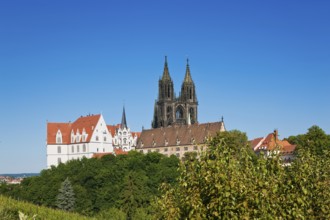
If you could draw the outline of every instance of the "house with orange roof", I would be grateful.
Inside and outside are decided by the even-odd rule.
[[[267,135],[267,136],[254,139],[250,141],[250,144],[252,148],[256,154],[260,154],[262,152],[267,156],[272,156],[272,154],[280,154],[280,156],[284,163],[290,163],[294,158],[294,151],[297,145],[293,145],[288,142],[289,141],[284,140],[280,140],[278,137],[278,131],[274,129],[274,132]]]
[[[99,115],[92,115],[82,116],[72,123],[47,123],[47,168],[66,162],[73,159],[80,159],[84,157],[91,158],[94,153],[111,153],[114,151],[112,143],[112,136],[108,129],[105,121],[102,115],[98,114]]]

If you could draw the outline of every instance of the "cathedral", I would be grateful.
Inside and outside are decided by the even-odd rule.
[[[178,97],[175,96],[174,85],[170,75],[167,61],[167,57],[165,57],[164,71],[162,77],[159,81],[158,99],[156,100],[154,110],[154,116],[152,124],[152,128],[156,128],[165,127],[172,125],[187,125],[194,124],[198,122],[197,117],[197,111],[198,103],[195,89],[195,85],[190,72],[189,61],[187,60],[185,77],[181,86],[181,91]]]

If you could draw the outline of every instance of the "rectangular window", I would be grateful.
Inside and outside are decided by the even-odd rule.
[[[176,151],[180,151],[180,147],[176,147]]]
[[[86,152],[86,145],[84,143],[83,148],[83,152]]]
[[[188,147],[184,147],[184,150],[187,151],[188,151]]]
[[[61,152],[61,148],[62,147],[58,146],[57,151],[58,154],[62,153]]]
[[[71,152],[74,153],[74,146],[71,147]]]
[[[164,152],[167,152],[168,150],[168,148],[164,148]]]
[[[77,151],[79,154],[80,149],[78,144],[77,147]]]

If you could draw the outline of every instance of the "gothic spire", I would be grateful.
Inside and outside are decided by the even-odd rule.
[[[121,124],[121,129],[122,129],[126,128],[127,130],[127,124],[126,120],[125,107],[123,107],[122,119]]]
[[[191,77],[189,63],[189,59],[187,59],[186,71],[184,81],[184,83],[189,82],[187,83],[192,83],[193,81]]]
[[[167,60],[167,56],[165,56],[164,73],[163,71],[162,81],[163,80],[171,80],[170,74],[169,73]]]

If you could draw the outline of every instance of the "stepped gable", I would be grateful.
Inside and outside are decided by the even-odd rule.
[[[92,136],[93,130],[96,126],[99,120],[101,115],[99,114],[97,115],[91,115],[83,117],[84,116],[82,116],[72,123],[47,123],[47,144],[56,144],[56,135],[59,129],[61,131],[62,137],[62,144],[70,144],[71,142],[71,131],[73,130],[74,134],[76,134],[79,128],[79,133],[82,134],[84,128],[87,135],[88,133],[87,137],[86,142],[90,142],[90,140]]]
[[[137,149],[157,147],[174,146],[178,146],[198,144],[204,144],[207,138],[215,136],[218,131],[219,133],[223,122],[216,122],[214,123],[210,123],[187,125],[177,125],[147,130],[143,130],[138,141]]]

